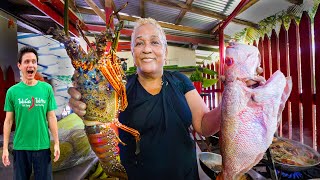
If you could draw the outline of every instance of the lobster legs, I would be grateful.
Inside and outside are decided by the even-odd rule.
[[[105,123],[97,125],[89,126],[85,126],[85,130],[90,144],[92,149],[95,153],[99,160],[104,170],[107,174],[111,176],[118,177],[125,180],[128,179],[125,169],[121,163],[118,151],[118,144],[119,142],[124,144],[120,139],[115,131],[111,126],[113,123],[117,127],[122,129],[130,133],[135,137],[137,144],[137,148],[136,153],[139,153],[140,150],[139,145],[140,137],[140,133],[136,130],[128,127],[122,124],[117,119],[112,123]]]
[[[96,125],[92,126],[85,126],[85,130],[88,137],[88,139],[92,149],[95,153],[99,159],[100,162],[105,173],[111,176],[118,177],[121,179],[126,180],[128,179],[125,168],[123,166],[120,161],[120,157],[119,156],[117,147],[118,143],[117,141],[118,137],[115,131],[109,126],[103,127],[100,125]]]
[[[122,124],[118,121],[117,120],[114,124],[119,128],[127,132],[128,132],[134,136],[136,141],[136,149],[135,154],[139,154],[140,152],[140,133],[136,130],[132,128],[126,126]]]

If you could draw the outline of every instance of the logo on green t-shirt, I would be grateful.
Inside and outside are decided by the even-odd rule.
[[[37,98],[32,97],[31,99],[27,98],[23,99],[24,98],[19,98],[18,101],[19,101],[19,105],[21,105],[23,107],[29,108],[27,109],[30,110],[35,106],[44,106],[46,102],[46,100],[36,97]]]

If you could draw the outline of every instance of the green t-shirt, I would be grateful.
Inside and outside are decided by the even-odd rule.
[[[14,112],[14,117],[16,125],[13,144],[13,149],[18,150],[37,150],[46,149],[50,148],[50,138],[49,134],[47,116],[46,118],[47,112],[54,110],[57,108],[56,102],[54,96],[53,90],[51,85],[45,82],[38,81],[36,85],[32,86],[29,86],[22,82],[19,83],[9,88],[7,92],[5,102],[4,111],[10,112]]]

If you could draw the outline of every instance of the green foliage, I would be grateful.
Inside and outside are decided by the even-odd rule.
[[[190,80],[193,82],[202,82],[203,80],[202,74],[198,69],[197,67],[196,69],[190,76]]]
[[[164,66],[163,68],[164,70],[175,71],[186,72],[190,71],[189,72],[194,70],[194,69],[198,67],[199,66],[186,66],[170,65],[166,65],[168,66]],[[136,73],[136,67],[130,67],[126,72],[127,75],[130,75]]]
[[[213,85],[218,82],[218,79],[208,79],[203,77],[203,74],[212,75],[210,76],[215,77],[217,74],[218,73],[214,71],[207,68],[202,68],[198,66],[186,66],[180,67],[176,65],[171,65],[167,66],[164,66],[164,70],[174,71],[189,72],[193,72],[190,76],[190,80],[193,82],[197,82],[197,81],[201,82],[204,88],[209,87]],[[130,67],[126,73],[128,75],[136,73],[136,67]]]
[[[203,87],[206,88],[211,86],[218,82],[218,79],[208,79],[204,77],[203,78],[203,74],[207,74],[212,76],[216,76],[217,74],[218,73],[214,71],[207,68],[203,68],[197,67],[195,71],[190,75],[190,80],[193,82],[201,82]]]
[[[253,28],[254,27],[249,27],[244,29],[240,32],[235,34],[235,37],[234,37],[237,41],[247,43],[251,43],[255,40],[257,40],[261,37],[262,37],[266,34],[271,34],[272,29],[276,29],[282,24],[284,25],[286,29],[289,29],[289,26],[292,19],[294,19],[299,24],[300,20],[303,10],[309,9],[309,14],[313,22],[313,18],[316,12],[318,6],[320,2],[320,0],[314,0],[314,3],[306,1],[303,5],[295,5],[291,6],[287,9],[266,18],[262,20],[258,23],[259,25],[259,29]],[[312,8],[308,8],[311,6]]]

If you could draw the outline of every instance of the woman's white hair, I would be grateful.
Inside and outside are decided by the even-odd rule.
[[[131,51],[133,52],[135,36],[136,30],[140,27],[146,24],[151,24],[155,26],[159,31],[160,35],[160,37],[159,37],[161,41],[164,46],[165,50],[167,46],[167,43],[166,36],[164,31],[157,21],[155,19],[151,18],[141,18],[137,20],[132,33],[131,38]]]

